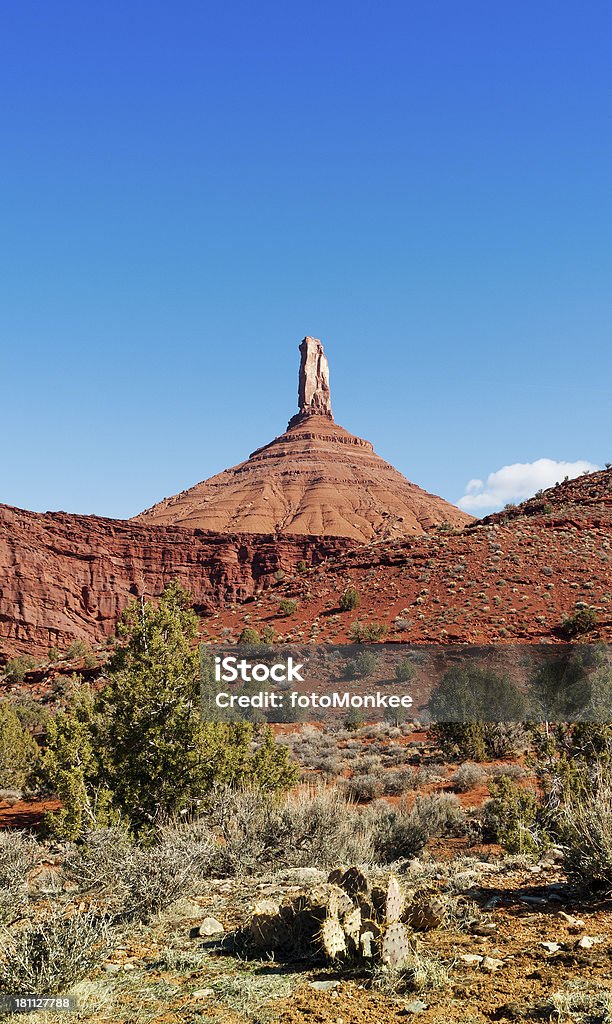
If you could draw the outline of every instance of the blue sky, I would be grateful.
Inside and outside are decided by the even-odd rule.
[[[610,429],[611,367],[612,10],[607,2],[436,0],[417,2],[199,2],[20,0],[0,8],[0,183],[0,333],[4,441],[0,458],[0,501],[30,508],[127,516],[236,462],[283,430],[296,405],[298,343],[306,333],[322,338],[330,362],[333,409],[340,424],[374,442],[376,450],[417,483],[455,502],[504,467],[550,460],[600,465],[612,459]]]

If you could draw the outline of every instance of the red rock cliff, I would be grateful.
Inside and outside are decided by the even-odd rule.
[[[204,611],[228,602],[244,600],[266,586],[278,569],[291,570],[300,559],[311,565],[348,546],[343,539],[241,534],[218,534],[179,527],[161,527],[89,516],[71,515],[63,512],[40,514],[0,505],[0,657],[5,657],[20,651],[43,656],[52,645],[63,649],[74,637],[96,643],[112,633],[121,611],[133,596],[155,597],[171,579],[178,579],[193,595],[197,610]]]

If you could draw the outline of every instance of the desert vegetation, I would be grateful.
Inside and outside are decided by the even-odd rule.
[[[303,1021],[368,1014],[374,1021],[399,1021],[409,1012],[432,1022],[447,1020],[450,1000],[460,1020],[504,1019],[512,992],[515,1019],[607,1020],[612,919],[607,902],[612,886],[612,728],[607,724],[610,674],[606,650],[582,644],[534,672],[527,692],[519,694],[508,678],[479,669],[451,668],[431,697],[463,710],[465,721],[369,723],[356,716],[328,723],[209,720],[201,716],[200,658],[188,598],[172,585],[156,604],[136,603],[127,610],[98,677],[61,673],[46,708],[26,698],[13,674],[14,698],[0,704],[0,816],[40,804],[44,811],[33,827],[0,829],[0,992],[70,993],[82,1003],[76,1019],[128,1022],[152,1019],[161,1006],[181,1020]],[[377,669],[370,650],[359,648],[343,671],[351,678],[366,679]],[[501,723],[478,718],[484,693],[510,720]],[[405,656],[397,676],[413,682],[416,662]],[[589,721],[572,720],[586,707]],[[551,721],[534,711],[550,708]]]

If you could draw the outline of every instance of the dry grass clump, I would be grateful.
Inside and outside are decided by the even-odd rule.
[[[612,992],[608,989],[592,986],[580,980],[571,980],[561,989],[554,991],[542,1008],[543,1014],[549,1015],[560,1021],[571,1021],[577,1024],[612,1024]]]
[[[390,996],[408,992],[423,993],[446,987],[451,984],[451,977],[448,970],[442,961],[436,956],[415,947],[409,952],[406,963],[401,969],[384,966],[377,967],[372,976],[372,984],[374,988]]]

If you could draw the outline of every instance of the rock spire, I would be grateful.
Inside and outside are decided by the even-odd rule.
[[[297,423],[310,416],[315,415],[323,416],[333,421],[333,416],[331,406],[328,363],[320,340],[309,336],[303,339],[299,347],[301,358],[299,372],[298,399],[299,413],[291,419],[290,425]]]

